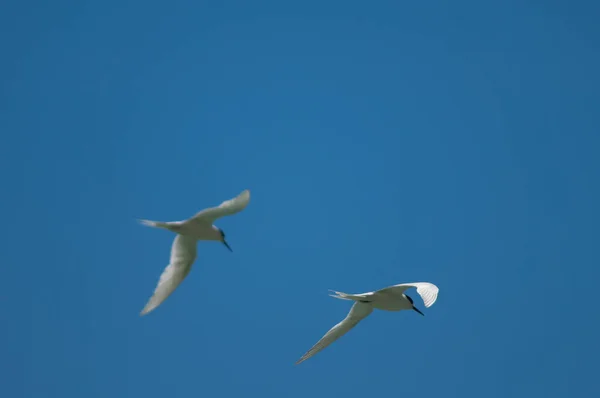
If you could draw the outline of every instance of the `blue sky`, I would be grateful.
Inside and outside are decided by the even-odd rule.
[[[10,2],[0,5],[0,132],[1,219],[0,338],[1,395],[8,397],[305,397],[424,394],[443,397],[593,397],[600,393],[597,381],[600,321],[595,303],[598,277],[599,170],[600,4],[590,1],[386,1],[222,2],[90,1]],[[138,225],[136,218],[176,221],[249,189],[253,199],[244,213],[218,221],[235,252],[213,242],[199,243],[199,257],[186,281],[162,306],[144,318],[138,316],[168,260],[172,234]],[[336,343],[297,367],[294,362],[349,311],[349,303],[329,298],[327,289],[359,293],[413,280],[434,282],[441,289],[437,303],[427,310],[412,292],[425,317],[412,312],[375,312]]]

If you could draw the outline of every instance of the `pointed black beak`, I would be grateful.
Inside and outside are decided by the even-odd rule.
[[[413,306],[413,310],[414,310],[423,316],[426,315],[424,314],[417,308]]]
[[[230,251],[232,252],[232,250],[228,243],[224,240],[223,239],[223,243],[229,250]]]

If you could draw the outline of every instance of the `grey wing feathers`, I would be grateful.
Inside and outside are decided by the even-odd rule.
[[[322,350],[345,334],[373,311],[373,308],[368,304],[357,302],[355,302],[346,318],[337,324],[332,328],[309,350],[296,362],[297,365],[313,356],[317,353]]]
[[[435,285],[427,282],[423,282],[421,283],[415,283],[415,287],[417,288],[417,291],[422,298],[424,303],[425,307],[429,307],[433,305],[437,299],[438,294],[440,289]]]
[[[434,304],[437,299],[439,288],[435,285],[431,283],[427,282],[416,282],[412,283],[408,283],[400,284],[388,287],[380,290],[375,293],[381,293],[392,292],[395,294],[400,294],[412,287],[416,288],[418,293],[423,300],[425,307],[429,307]]]
[[[197,239],[181,235],[177,235],[174,240],[172,245],[170,262],[161,275],[153,294],[139,315],[144,315],[152,311],[168,298],[176,289],[189,273],[192,265],[196,257],[196,247]]]
[[[190,220],[212,222],[220,217],[232,215],[241,211],[247,206],[250,200],[250,191],[246,189],[234,198],[222,202],[219,206],[205,209],[195,214]]]

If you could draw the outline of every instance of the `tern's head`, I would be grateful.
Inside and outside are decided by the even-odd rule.
[[[424,314],[418,309],[414,306],[414,302],[412,298],[410,296],[406,295],[405,296],[411,304],[413,310],[414,310],[420,314],[424,316]]]
[[[225,238],[225,234],[223,230],[219,229],[218,229],[220,233],[221,237],[221,240],[224,245],[230,250],[228,251],[232,251],[231,247],[230,247]]]

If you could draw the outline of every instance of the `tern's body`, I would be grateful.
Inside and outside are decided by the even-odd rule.
[[[197,240],[222,241],[230,251],[231,249],[225,239],[225,235],[221,229],[212,224],[218,218],[238,213],[246,207],[250,199],[250,192],[246,190],[233,199],[225,201],[218,206],[202,210],[188,220],[169,222],[161,222],[145,220],[140,220],[144,225],[167,229],[177,234],[172,245],[170,262],[163,272],[152,296],[139,315],[144,315],[158,307],[166,298],[170,296],[189,273],[197,255]]]
[[[346,318],[332,328],[306,353],[295,363],[298,364],[313,356],[320,351],[342,336],[355,326],[375,309],[390,311],[397,311],[413,309],[422,315],[424,314],[414,306],[412,298],[403,293],[409,288],[416,287],[418,293],[422,298],[426,307],[430,307],[436,301],[439,290],[436,285],[426,282],[418,282],[395,285],[372,292],[357,294],[349,294],[333,291],[332,297],[347,300],[355,301]]]
[[[223,239],[219,228],[213,225],[209,222],[198,221],[190,220],[161,223],[165,226],[156,225],[170,230],[175,233],[193,238],[197,240],[220,241]]]

